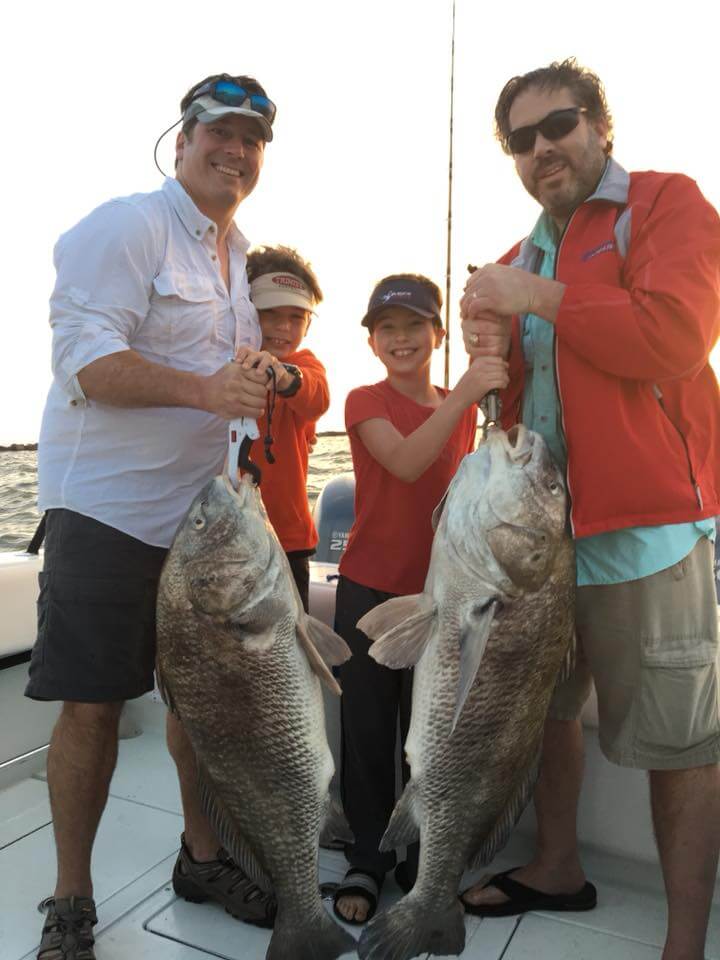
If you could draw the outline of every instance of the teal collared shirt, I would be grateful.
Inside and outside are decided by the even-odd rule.
[[[646,577],[671,566],[687,556],[701,537],[715,538],[715,519],[650,527],[634,527],[587,537],[576,540],[577,585],[582,586],[618,583]],[[543,436],[555,461],[565,471],[567,463],[567,453],[560,421],[560,410],[554,370],[554,326],[533,313],[522,316],[522,345],[526,368],[526,376],[522,413],[523,423]],[[536,271],[541,277],[553,278],[557,246],[555,228],[549,217],[542,213],[529,239],[538,250],[538,266]]]

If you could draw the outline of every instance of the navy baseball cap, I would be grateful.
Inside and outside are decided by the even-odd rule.
[[[431,291],[422,283],[413,279],[391,279],[383,281],[376,285],[371,294],[366,313],[362,320],[362,325],[370,328],[375,317],[384,309],[391,307],[402,307],[410,310],[426,318],[433,319],[438,325],[442,326],[442,320],[440,308]]]

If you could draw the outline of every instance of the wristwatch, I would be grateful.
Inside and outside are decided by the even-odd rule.
[[[283,364],[287,372],[293,376],[293,382],[285,389],[277,391],[278,395],[287,398],[294,396],[300,388],[303,379],[302,370],[294,364]]]

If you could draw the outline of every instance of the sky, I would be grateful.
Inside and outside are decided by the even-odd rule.
[[[51,373],[48,303],[54,280],[52,250],[58,236],[107,198],[156,189],[163,182],[151,159],[155,138],[179,116],[179,99],[194,82],[216,71],[256,76],[279,107],[274,136],[256,192],[240,206],[235,222],[253,243],[288,243],[312,262],[325,295],[306,342],[328,367],[333,404],[318,429],[342,429],[344,398],[351,387],[380,380],[384,371],[369,350],[361,321],[373,283],[390,272],[423,272],[445,287],[447,237],[451,0],[369,0],[353,5],[328,0],[196,3],[177,0],[172,4],[133,0],[111,5],[98,0],[39,1],[4,8],[0,77],[7,104],[0,161],[5,222],[0,241],[3,310],[0,315],[0,444],[36,441]],[[456,20],[451,325],[451,386],[466,365],[460,341],[458,306],[468,263],[491,262],[529,232],[539,212],[492,135],[492,117],[497,96],[509,77],[571,55],[598,73],[604,82],[615,125],[615,157],[628,169],[674,170],[693,176],[710,201],[720,209],[720,126],[717,115],[720,3],[608,0],[594,7],[576,2],[491,4],[456,0]],[[160,149],[161,166],[172,171],[172,134]],[[434,380],[442,384],[444,358],[437,353]]]

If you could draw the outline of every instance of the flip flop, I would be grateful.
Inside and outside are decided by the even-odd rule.
[[[353,925],[364,925],[372,918],[376,910],[382,884],[375,875],[358,868],[352,868],[347,871],[342,882],[337,885],[333,895],[333,909],[335,914],[341,922]],[[368,914],[363,920],[349,919],[342,915],[337,908],[338,899],[345,896],[354,896],[363,898],[368,904]]]
[[[494,887],[510,898],[507,902],[496,904],[473,904],[465,900],[463,891],[460,895],[460,900],[466,912],[473,915],[484,917],[503,917],[521,914],[531,911],[554,911],[565,912],[586,911],[594,908],[597,903],[597,892],[595,886],[587,881],[577,893],[568,893],[548,894],[514,880],[508,875],[520,868],[514,867],[509,870],[493,875],[483,887]]]

